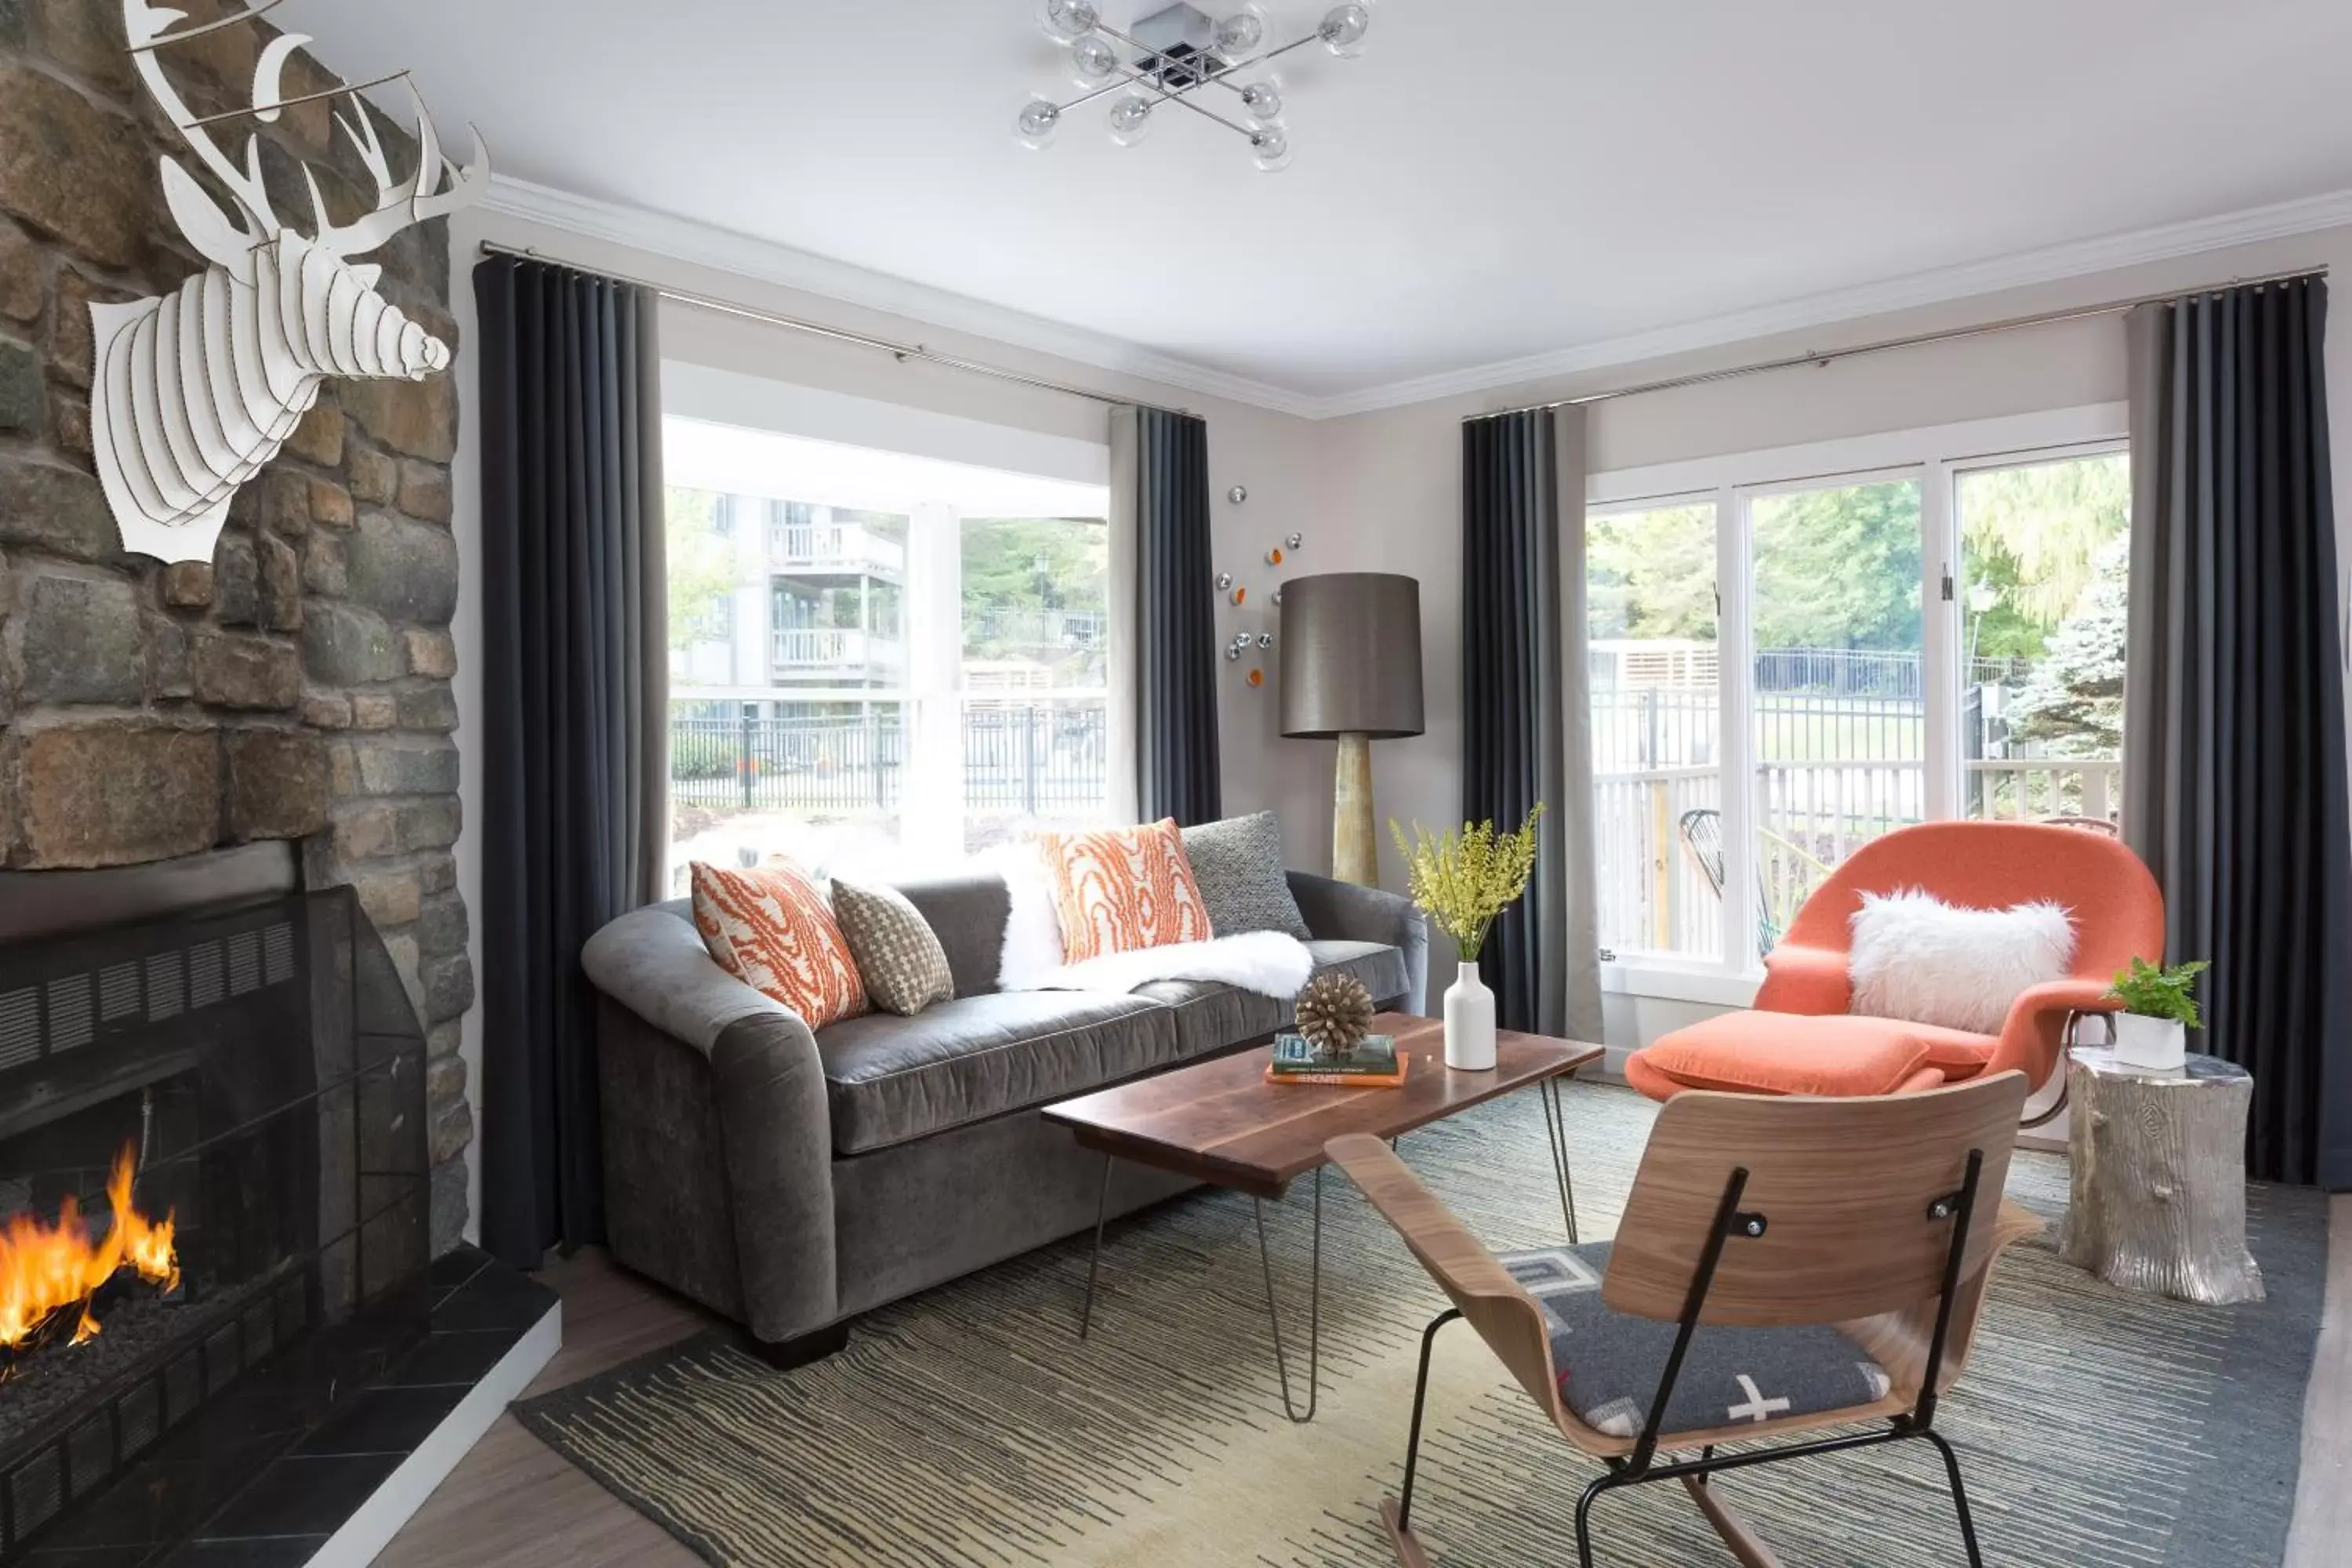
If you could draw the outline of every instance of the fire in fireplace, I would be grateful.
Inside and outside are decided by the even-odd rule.
[[[68,1194],[59,1203],[57,1220],[48,1223],[25,1212],[14,1216],[0,1236],[0,1352],[11,1357],[48,1337],[53,1327],[72,1313],[69,1344],[79,1346],[101,1331],[95,1308],[99,1293],[126,1269],[168,1294],[179,1285],[173,1212],[155,1222],[141,1212],[133,1199],[137,1149],[127,1142],[118,1154],[106,1186],[112,1221],[96,1239],[75,1195]]]

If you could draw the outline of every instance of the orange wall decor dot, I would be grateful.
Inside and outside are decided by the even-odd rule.
[[[1262,686],[1264,681],[1264,672],[1262,668],[1252,668],[1248,673],[1247,679],[1248,684],[1254,688]]]
[[[1237,605],[1245,602],[1248,591],[1244,585],[1234,589],[1232,595],[1232,602]]]

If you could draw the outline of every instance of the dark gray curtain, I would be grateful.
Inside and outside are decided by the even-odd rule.
[[[658,896],[666,833],[667,647],[656,303],[645,290],[540,263],[496,258],[476,267],[483,442],[484,820],[467,826],[483,846],[484,897],[482,1243],[513,1265],[536,1268],[549,1247],[602,1239],[601,1155],[593,1016],[578,956],[586,938],[614,917]]]
[[[2324,365],[2326,282],[2309,278],[2138,307],[2130,318],[2134,500],[2126,686],[2124,836],[2152,868],[2166,896],[2168,960],[2210,959],[2201,994],[2208,1032],[2196,1046],[2246,1066],[2255,1080],[2247,1157],[2253,1178],[2352,1188],[2352,833],[2347,835],[2345,699]]]
[[[1114,528],[1133,542],[1137,618],[1131,655],[1137,682],[1135,721],[1137,804],[1140,821],[1171,817],[1185,826],[1214,820],[1222,814],[1213,569],[1206,422],[1193,416],[1157,408],[1121,406],[1111,415]]]
[[[1591,1040],[1601,1037],[1584,592],[1585,410],[1567,407],[1471,419],[1464,424],[1463,816],[1515,829],[1538,800],[1546,805],[1535,871],[1528,894],[1495,922],[1480,958],[1481,978],[1496,992],[1497,1022],[1507,1027]]]

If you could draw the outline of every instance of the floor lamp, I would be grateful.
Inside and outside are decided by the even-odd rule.
[[[1281,586],[1280,731],[1289,738],[1337,739],[1339,744],[1335,782],[1333,873],[1339,879],[1366,885],[1378,884],[1378,851],[1370,749],[1372,739],[1420,735],[1424,729],[1418,585],[1411,576],[1349,572],[1290,579]]]

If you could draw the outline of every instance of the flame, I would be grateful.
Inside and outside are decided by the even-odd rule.
[[[150,1221],[132,1203],[135,1153],[127,1143],[115,1161],[107,1186],[114,1223],[103,1239],[93,1242],[76,1198],[66,1196],[52,1225],[26,1213],[15,1215],[0,1232],[0,1349],[19,1346],[39,1332],[54,1316],[68,1309],[79,1309],[70,1342],[82,1344],[101,1331],[91,1304],[92,1295],[125,1267],[167,1291],[176,1286],[180,1277],[173,1247],[173,1215],[168,1212],[160,1222]]]

